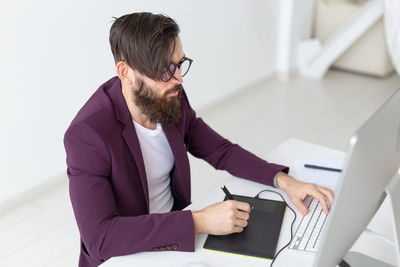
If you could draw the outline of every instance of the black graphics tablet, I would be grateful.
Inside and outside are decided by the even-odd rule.
[[[255,208],[251,212],[247,227],[240,233],[235,233],[227,235],[218,236],[209,234],[204,245],[204,249],[212,250],[230,253],[256,257],[267,259],[272,259],[275,254],[280,232],[286,205],[283,201],[279,201],[263,199],[258,199],[251,197],[236,195],[232,195],[234,200],[250,203],[249,204]]]

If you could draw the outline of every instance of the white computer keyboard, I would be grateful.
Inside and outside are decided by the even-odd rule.
[[[311,197],[307,197],[304,201],[305,205],[308,206],[309,211],[307,215],[303,217],[298,227],[291,243],[289,247],[291,249],[303,251],[318,252],[320,241],[321,232],[325,223],[327,215],[323,212],[322,207],[318,200]]]

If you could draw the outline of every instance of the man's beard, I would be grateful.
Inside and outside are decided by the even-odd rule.
[[[138,80],[136,84],[136,90],[134,91],[135,97],[134,102],[141,110],[144,115],[153,123],[170,124],[176,123],[180,119],[181,115],[181,98],[183,89],[182,85],[178,85],[168,90],[159,98],[156,94],[156,89],[146,86],[142,80]],[[178,95],[174,96],[166,96],[169,94],[174,92],[178,90]]]

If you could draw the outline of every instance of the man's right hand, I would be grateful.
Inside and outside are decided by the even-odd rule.
[[[233,200],[226,200],[228,201],[221,202],[211,205],[200,211],[193,211],[192,213],[195,233],[204,233],[216,235],[226,235],[228,234],[242,232],[244,228],[248,225],[249,214],[251,209],[249,204],[245,202],[241,202]]]

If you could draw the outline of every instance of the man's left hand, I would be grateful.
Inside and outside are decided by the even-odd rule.
[[[278,172],[277,181],[280,188],[284,190],[287,194],[292,203],[298,208],[303,215],[307,215],[308,210],[303,201],[307,195],[311,196],[319,201],[325,213],[328,214],[329,210],[328,205],[328,201],[331,206],[333,199],[334,194],[331,189],[319,186],[315,184],[301,182],[290,176],[282,172]]]

